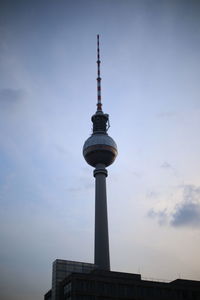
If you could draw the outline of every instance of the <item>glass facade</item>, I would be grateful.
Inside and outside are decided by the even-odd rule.
[[[79,262],[66,260],[56,259],[53,263],[52,283],[52,296],[51,300],[59,300],[61,299],[60,290],[60,285],[64,278],[68,276],[72,273],[90,273],[95,267],[95,265],[91,263]],[[67,294],[69,294],[69,289],[71,288],[70,286],[63,288],[65,289]]]

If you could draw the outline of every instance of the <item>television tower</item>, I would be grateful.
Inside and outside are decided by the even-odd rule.
[[[98,269],[106,270],[110,271],[109,241],[108,230],[107,205],[106,184],[106,178],[108,174],[106,168],[113,163],[117,155],[117,146],[115,142],[107,133],[109,126],[109,115],[104,113],[102,110],[101,94],[100,59],[99,39],[99,35],[97,35],[97,109],[96,113],[92,116],[91,120],[93,124],[93,132],[91,136],[85,141],[83,148],[83,155],[87,163],[95,168],[94,172],[95,182],[95,239],[94,262]]]

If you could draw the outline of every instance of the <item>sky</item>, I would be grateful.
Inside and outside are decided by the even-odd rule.
[[[169,280],[180,278],[200,280],[200,179],[199,175],[200,157],[200,141],[199,137],[200,119],[200,2],[193,0],[63,0],[13,1],[7,0],[0,3],[0,219],[0,292],[2,300],[40,300],[51,287],[52,262],[57,258],[88,262],[93,262],[94,234],[94,186],[93,169],[83,160],[82,149],[84,142],[91,134],[91,117],[96,108],[96,35],[100,33],[102,90],[103,111],[111,116],[109,134],[118,144],[118,156],[114,164],[108,168],[107,187],[111,266],[112,270],[141,274],[143,278]]]

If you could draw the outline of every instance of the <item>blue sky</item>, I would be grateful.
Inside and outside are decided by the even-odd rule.
[[[0,142],[0,237],[1,241],[0,256],[1,273],[0,288],[4,300],[41,299],[51,284],[51,264],[57,258],[93,262],[94,210],[94,181],[92,168],[86,164],[82,156],[82,145],[91,132],[91,117],[96,108],[96,35],[100,33],[103,111],[110,114],[111,127],[109,133],[117,142],[119,153],[115,163],[108,169],[109,175],[107,179],[111,262],[112,270],[141,273],[143,277],[173,280],[178,277],[200,280],[199,264],[200,238],[200,183],[199,179],[200,151],[199,129],[200,125],[200,6],[199,1],[126,0],[44,1],[8,1],[1,1],[0,14]]]

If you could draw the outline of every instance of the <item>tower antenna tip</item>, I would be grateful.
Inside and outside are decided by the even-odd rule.
[[[101,61],[100,60],[100,55],[99,38],[99,34],[97,34],[97,111],[102,111],[101,94],[101,84],[100,69],[100,65]]]

